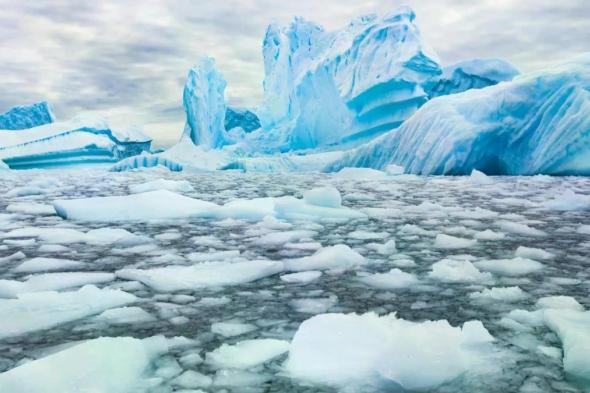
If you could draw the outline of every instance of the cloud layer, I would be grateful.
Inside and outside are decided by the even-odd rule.
[[[183,117],[181,105],[182,88],[187,71],[203,55],[212,55],[228,82],[227,96],[231,105],[256,106],[261,100],[263,74],[261,52],[262,38],[267,25],[272,22],[287,23],[298,14],[334,30],[341,27],[360,14],[389,12],[405,2],[414,8],[422,34],[446,64],[473,57],[499,57],[509,60],[524,72],[549,65],[590,49],[590,1],[580,0],[410,0],[404,2],[371,0],[301,0],[295,1],[247,0],[168,0],[79,2],[71,0],[60,0],[25,2],[18,0],[0,0],[0,113],[15,105],[45,100],[52,103],[58,118],[67,118],[82,112],[98,112],[107,115],[116,124],[139,123],[161,144],[174,143],[182,129]]]

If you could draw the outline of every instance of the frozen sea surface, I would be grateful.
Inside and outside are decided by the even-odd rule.
[[[3,172],[0,183],[0,309],[10,332],[0,338],[0,387],[12,387],[25,377],[37,381],[57,374],[64,378],[93,350],[93,360],[77,380],[84,389],[106,388],[109,376],[120,391],[186,392],[394,392],[413,387],[442,392],[583,392],[588,390],[588,353],[590,330],[590,248],[590,180],[585,178],[493,177],[483,182],[467,177],[433,177],[397,176],[365,179],[323,174],[177,173],[154,171],[118,173],[87,170]],[[283,220],[270,216],[252,222],[234,217],[85,223],[52,215],[53,200],[128,195],[137,190],[158,188],[158,184],[185,196],[221,205],[237,199],[290,196],[302,198],[305,190],[332,185],[340,192],[343,205],[365,215],[357,218],[297,219]],[[322,313],[370,313],[367,317],[335,317],[328,320],[347,321],[338,337],[338,326],[309,321],[293,340],[303,322]],[[436,364],[437,355],[447,363],[441,372],[410,367],[404,358],[415,354],[417,364]],[[339,198],[326,190],[307,194],[307,199],[338,206]],[[27,391],[44,392],[71,385],[53,380],[54,385],[34,382]],[[315,366],[308,356],[327,362],[342,361],[348,374],[344,377],[332,363]],[[485,341],[486,350],[463,346]],[[342,357],[330,352],[343,345]],[[295,374],[288,365],[300,360]],[[483,327],[495,338],[491,343]]]

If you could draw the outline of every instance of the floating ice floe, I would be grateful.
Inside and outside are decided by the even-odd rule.
[[[285,353],[289,350],[289,342],[283,340],[271,339],[255,339],[249,340],[241,341],[233,345],[224,344],[220,347],[206,355],[205,362],[216,368],[223,369],[249,369],[269,361]]]
[[[316,271],[312,270],[310,271],[306,271],[281,275],[280,278],[283,281],[287,283],[306,284],[319,279],[322,275],[322,271]]]
[[[284,262],[285,269],[289,271],[295,271],[326,270],[343,271],[352,269],[365,263],[365,258],[361,255],[346,245],[335,245],[337,246],[326,247],[322,248],[312,255],[305,257],[288,260]]]
[[[95,392],[124,393],[146,391],[158,385],[161,379],[154,379],[154,364],[157,358],[168,352],[167,341],[162,337],[154,337],[141,340],[128,337],[102,337],[85,342],[40,359],[32,361],[0,374],[0,391],[14,393],[68,393]]]
[[[338,300],[336,296],[332,295],[332,296],[325,298],[300,298],[291,300],[289,304],[294,310],[301,313],[314,314],[320,314],[328,312],[331,308],[337,304]]]
[[[419,322],[412,322],[397,318],[394,314],[383,316],[369,313],[364,315],[348,314],[325,314],[312,317],[300,325],[293,339],[285,367],[290,376],[309,383],[326,384],[341,387],[389,383],[393,387],[410,390],[429,390],[469,372],[476,373],[486,361],[486,356],[494,339],[479,321],[465,322],[462,328],[451,326],[446,320]]]
[[[389,289],[387,290],[406,288],[416,285],[419,281],[415,275],[401,271],[400,269],[395,268],[385,273],[380,273],[362,276],[360,274],[357,280],[369,286],[381,289]]]
[[[336,189],[330,189],[326,197],[320,198],[315,190],[310,190],[307,199],[298,199],[290,196],[275,198],[260,198],[248,200],[238,199],[221,206],[213,203],[180,195],[167,190],[159,190],[124,196],[113,196],[54,201],[54,206],[58,215],[63,218],[84,221],[110,222],[173,219],[196,217],[224,219],[229,218],[259,221],[270,215],[280,219],[294,220],[305,219],[309,220],[324,219],[343,219],[366,218],[365,214],[337,204],[339,193]]]
[[[444,234],[438,234],[435,239],[434,246],[435,248],[446,249],[453,249],[468,248],[476,245],[478,240],[461,238]]]
[[[581,194],[577,194],[571,190],[566,190],[566,191],[558,195],[552,200],[547,201],[542,204],[543,207],[550,210],[565,211],[586,211],[590,210],[590,196]]]
[[[0,238],[36,238],[40,241],[47,243],[56,244],[86,243],[93,244],[108,244],[123,241],[136,241],[138,237],[125,229],[119,228],[102,228],[91,230],[85,233],[72,228],[48,227],[21,227],[0,235]]]
[[[197,264],[190,266],[169,266],[151,269],[122,269],[115,272],[118,277],[129,280],[139,281],[161,292],[166,292],[195,289],[207,287],[218,287],[248,283],[283,271],[284,267],[282,262],[262,260],[230,263],[224,262],[213,262]]]
[[[522,276],[537,272],[543,269],[544,265],[539,262],[526,258],[516,257],[512,259],[507,259],[489,260],[479,261],[474,263],[479,269],[496,274],[510,276]]]
[[[52,291],[80,287],[89,284],[96,284],[109,282],[114,280],[116,276],[112,273],[100,272],[58,272],[54,273],[47,273],[28,276],[25,281],[21,281],[0,279],[0,298],[12,298],[16,297],[20,294],[35,292]]]
[[[522,246],[519,246],[515,252],[515,256],[525,258],[538,260],[537,259],[543,260],[550,259],[554,258],[554,254],[553,254],[542,249]]]
[[[47,329],[64,323],[100,313],[110,308],[118,307],[137,301],[136,297],[123,291],[107,289],[99,289],[94,286],[88,285],[76,291],[66,292],[43,292],[20,294],[16,299],[0,300],[0,313],[5,318],[0,327],[0,338],[16,336],[39,330]]]
[[[138,323],[144,323],[156,321],[156,318],[141,308],[136,306],[132,307],[125,307],[109,309],[103,312],[94,319],[97,321],[107,323],[113,325],[133,324]]]
[[[79,268],[85,265],[84,263],[67,259],[53,258],[37,257],[25,261],[16,267],[14,268],[14,272],[23,273],[33,273],[60,270],[66,270]]]
[[[572,378],[582,382],[586,387],[590,382],[590,358],[588,354],[590,350],[590,311],[586,311],[575,298],[567,296],[552,296],[539,299],[536,304],[537,311],[513,310],[502,319],[504,325],[516,330],[523,330],[523,326],[532,328],[545,325],[559,337],[563,350],[563,367],[566,374]]]
[[[486,288],[479,292],[474,292],[469,295],[472,299],[479,301],[488,302],[494,302],[498,301],[507,302],[517,302],[527,298],[528,294],[518,287],[517,286],[513,287],[498,287]]]
[[[159,180],[150,181],[145,183],[139,184],[134,184],[129,186],[129,191],[134,194],[147,192],[151,191],[162,190],[166,190],[174,192],[181,192],[179,193],[195,191],[190,182],[183,180],[179,180],[157,179]]]
[[[149,192],[124,196],[100,197],[55,201],[54,206],[58,215],[63,218],[84,221],[112,222],[123,221],[141,221],[157,219],[175,219],[206,215],[216,209],[218,205],[208,202],[183,196],[166,190],[158,190]]]
[[[433,264],[429,277],[436,280],[444,282],[465,283],[475,283],[486,282],[492,280],[492,275],[486,272],[482,272],[469,261],[465,260],[444,259]]]
[[[253,331],[257,329],[256,325],[241,322],[237,321],[227,321],[223,322],[219,322],[211,324],[211,331],[224,337],[232,337],[242,335]]]

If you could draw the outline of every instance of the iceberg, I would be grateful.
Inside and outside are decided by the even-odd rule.
[[[138,130],[134,129],[125,130],[113,129],[103,119],[87,116],[79,116],[71,120],[47,124],[23,130],[0,130],[0,158],[12,169],[25,169],[54,167],[81,164],[114,163],[124,158],[139,154],[150,149],[151,139]]]
[[[432,79],[426,83],[425,88],[428,94],[429,98],[459,93],[472,89],[478,89],[497,84],[506,81],[510,81],[519,74],[519,71],[509,63],[500,59],[473,59],[464,61],[445,67],[442,74]]]
[[[367,167],[381,169],[391,164],[402,165],[407,173],[427,175],[469,175],[474,168],[489,175],[590,175],[590,52],[563,64],[543,71],[522,75],[511,81],[480,89],[472,89],[462,93],[435,98],[424,105],[400,127],[346,154],[344,158],[327,166],[326,171],[337,171],[344,167]]]
[[[201,145],[206,148],[219,148],[228,143],[225,134],[225,120],[226,106],[224,94],[226,85],[225,78],[215,69],[215,61],[211,58],[207,57],[202,59],[198,65],[189,71],[183,94],[183,104],[186,114],[186,123],[184,133],[196,145]]]
[[[0,115],[0,130],[19,130],[31,128],[55,122],[55,118],[47,102],[41,102],[30,105],[14,107],[5,113]]]
[[[427,101],[427,93],[422,89],[428,80],[441,73],[437,55],[422,40],[419,30],[414,23],[415,14],[409,7],[403,7],[392,13],[381,17],[370,15],[355,19],[341,31],[326,32],[321,26],[296,17],[290,25],[283,27],[273,24],[268,27],[263,44],[263,54],[265,71],[264,88],[264,103],[258,112],[264,132],[260,142],[266,145],[268,150],[281,151],[321,148],[338,145],[359,143],[398,126]]]

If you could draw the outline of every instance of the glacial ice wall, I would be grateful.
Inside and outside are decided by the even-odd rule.
[[[23,130],[0,130],[0,157],[11,169],[24,169],[62,166],[78,164],[112,163],[127,157],[139,154],[150,149],[151,139],[136,129],[124,130],[112,129],[104,119],[86,116],[79,116],[71,120],[48,124]]]
[[[372,15],[357,18],[341,31],[327,32],[319,25],[297,18],[287,27],[269,25],[263,44],[265,74],[264,85],[265,101],[259,113],[266,141],[275,141],[277,150],[287,151],[359,143],[398,126],[427,101],[427,95],[423,88],[424,83],[441,72],[436,54],[423,42],[419,31],[414,22],[415,14],[409,7],[403,7],[384,17]]]
[[[0,114],[0,130],[17,130],[26,129],[46,124],[53,123],[55,120],[54,116],[47,102],[40,102],[31,105],[19,106],[13,108],[3,114]]]
[[[478,89],[494,85],[501,82],[510,81],[519,74],[519,71],[509,63],[500,59],[473,59],[471,60],[463,61],[444,68],[442,74],[433,78],[425,84],[425,90],[430,98],[446,95],[461,93],[470,89]]]
[[[216,70],[214,59],[206,57],[202,59],[198,65],[190,70],[186,82],[183,93],[183,104],[186,114],[186,122],[184,134],[190,137],[193,143],[208,148],[219,148],[228,143],[225,136],[225,121],[226,105],[224,95],[226,82],[222,75]]]
[[[517,175],[549,174],[554,175],[590,175],[590,52],[561,65],[539,72],[522,75],[511,81],[478,90],[470,90],[463,93],[435,98],[426,104],[400,127],[355,150],[326,168],[329,172],[348,166],[382,169],[391,164],[404,166],[407,173],[430,175],[465,175],[476,169],[488,174]]]

